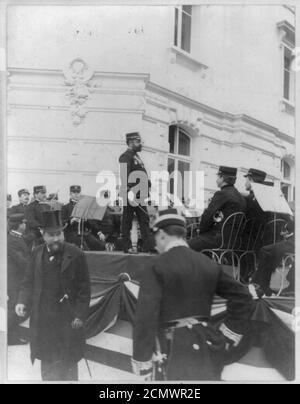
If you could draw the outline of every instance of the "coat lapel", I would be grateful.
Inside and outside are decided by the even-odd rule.
[[[69,266],[72,259],[72,256],[66,245],[65,246],[63,257],[61,270],[62,274]]]

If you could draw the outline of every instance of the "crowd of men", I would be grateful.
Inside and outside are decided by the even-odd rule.
[[[133,371],[146,377],[153,374],[152,354],[156,351],[157,331],[163,326],[160,342],[160,362],[169,361],[164,377],[170,380],[215,380],[220,377],[221,365],[219,351],[238,344],[246,328],[252,305],[252,297],[247,288],[222,271],[222,267],[200,252],[220,246],[222,226],[229,216],[238,212],[244,213],[248,219],[253,219],[266,224],[269,218],[259,205],[252,190],[252,183],[266,184],[266,172],[252,168],[247,172],[245,186],[249,194],[244,198],[235,187],[237,168],[221,166],[217,174],[217,190],[201,217],[197,235],[186,242],[186,219],[174,209],[160,210],[151,229],[147,207],[147,194],[142,202],[131,204],[129,194],[137,182],[125,181],[124,192],[129,201],[123,206],[122,221],[119,214],[113,214],[113,207],[108,206],[102,220],[88,220],[82,230],[80,219],[72,213],[81,197],[81,185],[70,186],[70,202],[60,207],[56,195],[47,195],[46,186],[34,186],[32,202],[28,189],[22,189],[18,191],[19,205],[9,206],[12,197],[8,197],[8,343],[13,344],[25,343],[18,335],[18,323],[30,315],[30,329],[31,359],[41,359],[42,380],[76,380],[78,376],[77,363],[83,356],[84,336],[84,322],[88,314],[90,295],[90,282],[83,249],[104,250],[108,244],[116,245],[119,241],[124,253],[135,254],[130,234],[134,216],[138,219],[141,235],[141,251],[150,253],[155,245],[159,255],[153,258],[149,269],[142,279],[133,338]],[[252,272],[248,280],[256,283],[261,295],[271,295],[270,282],[272,273],[285,254],[294,252],[293,218],[288,218],[284,237],[280,242],[260,246],[258,270]],[[142,141],[139,132],[126,134],[127,150],[120,156],[119,163],[127,165],[126,181],[135,171],[148,174],[139,153],[142,149]],[[218,331],[213,332],[208,325],[212,298],[216,294],[227,299],[228,316]]]

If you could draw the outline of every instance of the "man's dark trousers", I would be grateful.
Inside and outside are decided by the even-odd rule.
[[[146,206],[131,206],[128,201],[127,206],[123,207],[122,227],[123,249],[126,253],[130,247],[131,249],[131,242],[130,233],[132,226],[133,219],[135,213],[139,224],[142,238],[143,242],[143,252],[149,252],[150,248],[150,237],[149,218]]]

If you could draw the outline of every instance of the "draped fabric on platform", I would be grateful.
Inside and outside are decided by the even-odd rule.
[[[147,255],[131,256],[125,255],[103,254],[88,252],[86,256],[90,272],[92,287],[92,297],[89,316],[86,329],[87,337],[92,337],[106,330],[114,325],[117,319],[126,320],[133,324],[138,292],[138,285],[142,272],[151,258]],[[227,359],[227,364],[236,362],[241,358],[254,346],[258,346],[262,348],[269,363],[287,379],[291,381],[294,377],[294,368],[295,346],[293,326],[293,317],[292,313],[295,305],[294,298],[282,298],[268,298],[256,300],[255,308],[252,314],[248,332],[237,349],[235,349]],[[217,325],[222,322],[226,314],[226,300],[216,297],[212,308],[211,315],[212,322]]]

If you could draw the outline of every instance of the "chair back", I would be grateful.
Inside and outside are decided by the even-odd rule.
[[[245,221],[245,223],[242,234],[242,238],[241,249],[244,251],[256,251],[261,248],[265,225],[262,221],[254,218],[250,218]]]
[[[241,242],[241,237],[245,222],[245,214],[241,212],[236,212],[227,217],[222,226],[221,234],[222,238],[222,244],[220,249],[225,249],[232,250],[239,249]]]

